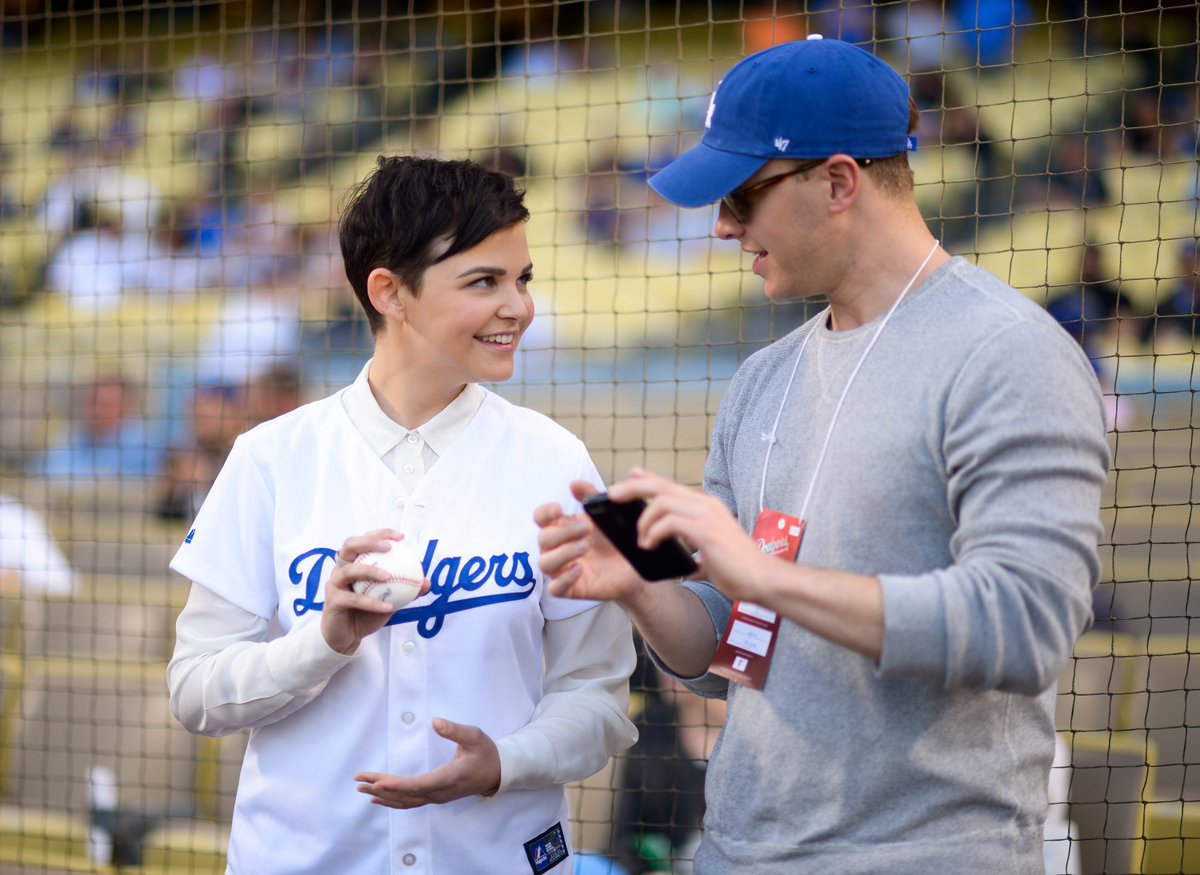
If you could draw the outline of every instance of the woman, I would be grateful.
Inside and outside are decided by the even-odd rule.
[[[561,483],[600,479],[581,442],[542,415],[510,404],[478,385],[510,378],[515,350],[535,311],[528,287],[533,273],[523,224],[529,215],[510,178],[472,163],[386,157],[352,195],[339,227],[346,273],[374,334],[374,355],[352,386],[253,429],[238,439],[171,567],[193,581],[168,674],[173,711],[188,730],[210,736],[251,729],[233,817],[228,871],[257,873],[542,873],[567,859],[565,783],[586,777],[637,738],[625,714],[634,655],[629,625],[616,607],[552,598],[537,569],[533,508],[548,500],[570,500]],[[383,572],[354,560],[400,539],[420,555],[427,582],[421,598],[397,611],[352,589],[355,582],[382,579]]]

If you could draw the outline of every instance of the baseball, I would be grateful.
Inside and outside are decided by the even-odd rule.
[[[403,607],[416,598],[423,584],[424,572],[420,561],[415,553],[403,542],[395,541],[387,551],[362,554],[354,562],[361,564],[374,566],[389,572],[393,576],[386,582],[367,580],[355,581],[352,587],[354,591],[383,601],[396,609]]]

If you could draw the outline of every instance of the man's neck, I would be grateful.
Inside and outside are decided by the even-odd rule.
[[[842,282],[838,289],[828,294],[830,307],[829,328],[834,331],[848,331],[870,323],[887,313],[901,295],[909,294],[951,258],[931,236],[901,247],[889,257],[857,262],[855,271]]]

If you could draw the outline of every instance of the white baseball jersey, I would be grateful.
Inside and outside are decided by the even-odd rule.
[[[352,423],[338,394],[259,426],[240,437],[170,567],[243,609],[277,621],[282,635],[302,623],[319,623],[325,584],[344,538],[382,527],[396,528],[417,550],[433,590],[395,614],[387,628],[364,639],[356,655],[312,702],[275,723],[252,730],[237,792],[228,866],[233,873],[395,873],[521,875],[553,868],[569,872],[569,859],[556,867],[569,818],[562,787],[509,791],[489,799],[469,798],[402,812],[371,805],[352,780],[358,771],[419,775],[451,760],[456,746],[431,730],[434,716],[479,727],[495,740],[526,725],[542,694],[542,629],[545,620],[566,619],[593,605],[548,596],[536,564],[535,506],[548,501],[575,504],[566,487],[575,478],[600,483],[583,443],[545,417],[489,393],[472,420],[409,495]]]

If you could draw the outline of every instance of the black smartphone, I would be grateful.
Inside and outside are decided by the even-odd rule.
[[[685,576],[694,572],[698,567],[686,549],[676,538],[669,539],[652,550],[642,549],[637,543],[637,521],[646,505],[641,499],[620,503],[612,501],[606,493],[599,493],[585,499],[582,503],[585,511],[597,526],[629,562],[644,580],[653,581]]]

